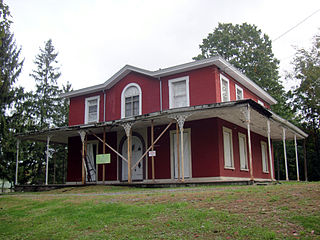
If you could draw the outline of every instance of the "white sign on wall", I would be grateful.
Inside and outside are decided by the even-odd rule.
[[[155,157],[156,155],[156,151],[149,151],[149,157]]]

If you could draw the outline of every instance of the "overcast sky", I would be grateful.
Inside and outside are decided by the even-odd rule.
[[[22,46],[22,56],[25,60],[23,71],[18,84],[29,90],[34,86],[34,81],[29,75],[35,67],[33,62],[39,51],[39,47],[44,47],[44,42],[51,38],[56,49],[59,53],[58,58],[62,74],[59,81],[61,85],[71,81],[74,90],[102,83],[127,64],[150,70],[155,70],[192,61],[192,57],[200,54],[199,45],[218,24],[217,22],[239,24],[245,22],[256,25],[272,39],[275,39],[316,11],[320,8],[320,0],[275,0],[243,0],[239,1],[235,0],[162,0],[158,1],[148,0],[56,0],[4,0],[10,8],[13,19],[12,29],[18,46]],[[313,36],[320,31],[320,10],[318,12],[294,29],[273,43],[273,50],[277,58],[281,61],[280,70],[282,74],[290,68],[290,62],[295,52],[293,46],[304,47],[309,47]],[[292,85],[284,80],[285,85]]]

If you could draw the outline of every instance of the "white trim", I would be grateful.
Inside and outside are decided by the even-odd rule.
[[[269,173],[268,155],[267,144],[265,141],[261,141],[260,143],[261,149],[261,157],[262,163],[261,161],[262,165],[262,172],[265,173]],[[263,154],[263,150],[262,146],[264,146],[264,147],[265,152],[264,150],[265,157],[265,162],[264,164]],[[266,169],[264,169],[263,165],[265,164]]]
[[[88,104],[88,101],[95,100],[97,100],[97,120],[93,122],[99,122],[99,118],[100,106],[100,95],[98,96],[96,96],[85,98],[85,124],[86,124],[90,123],[88,121],[88,106],[89,108]]]
[[[125,76],[131,72],[137,72],[154,78],[172,75],[178,73],[189,71],[196,69],[201,68],[208,66],[215,65],[219,68],[222,69],[233,78],[249,90],[264,100],[271,105],[278,102],[265,91],[251,80],[223,58],[219,56],[215,56],[210,58],[195,61],[155,71],[150,71],[132,66],[126,65],[106,81],[105,83],[77,90],[72,91],[67,93],[61,94],[61,97],[69,98],[82,95],[100,91],[104,89],[109,89]]]
[[[236,84],[235,85],[235,90],[236,100],[239,100],[244,99],[244,93],[243,88],[242,88]],[[241,97],[242,98],[238,99],[237,95],[238,97],[237,92],[239,89],[241,92]]]
[[[263,106],[265,106],[263,102],[264,101],[262,101],[258,99],[257,103],[258,101],[258,105],[259,104]]]
[[[174,145],[173,147],[174,139],[174,134],[176,134],[176,130],[171,130],[170,133],[170,157],[171,175],[171,180],[176,180],[175,176],[174,175],[175,171],[174,156],[174,150],[173,152]],[[189,177],[185,177],[185,179],[191,179],[192,177],[192,165],[191,140],[191,128],[186,128],[188,129],[183,129],[183,134],[189,134],[188,145],[190,157],[189,168]],[[181,154],[180,153],[180,158],[181,158]],[[181,146],[181,142],[180,142],[180,146]],[[180,140],[180,138],[179,137],[179,142]],[[180,130],[179,133],[180,135]],[[181,164],[180,167],[181,169]],[[181,179],[181,174],[180,177]],[[180,160],[181,163],[181,159]],[[180,152],[180,149],[179,150]]]
[[[169,96],[169,109],[175,108],[174,105],[172,89],[173,88],[173,84],[177,82],[184,81],[186,82],[186,91],[187,105],[183,107],[188,107],[190,106],[189,83],[189,76],[183,76],[185,77],[181,77],[173,79],[168,80]]]
[[[220,94],[221,100],[219,101],[223,102],[227,102],[225,101],[223,101],[223,87],[222,82],[225,81],[227,82],[227,91],[228,89],[227,96],[227,101],[230,101],[230,88],[229,79],[222,74],[220,74]]]
[[[245,134],[238,132],[238,136],[239,148],[239,155],[240,167],[240,171],[249,171],[248,157],[247,146],[247,138]],[[245,161],[247,168],[241,168],[241,161],[240,146],[240,139],[241,137],[244,138],[244,145],[245,157]]]
[[[137,88],[139,92],[139,114],[137,115],[142,115],[142,92],[140,86],[136,83],[130,83],[126,85],[122,91],[121,96],[121,118],[125,118],[125,103],[124,94],[127,89],[132,86],[137,87]]]
[[[228,128],[223,126],[223,132],[222,130],[223,134],[222,136],[223,144],[223,151],[224,167],[226,169],[235,169],[234,164],[233,147],[233,141],[232,130]],[[230,149],[231,165],[233,166],[226,166],[225,157],[225,151],[224,138],[224,134],[225,132],[230,134],[230,138],[229,140],[230,145]]]

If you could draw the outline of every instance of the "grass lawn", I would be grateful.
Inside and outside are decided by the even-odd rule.
[[[40,193],[28,193],[0,195],[0,239],[320,239],[320,182],[316,183],[285,183],[277,185],[263,186],[218,186],[166,189],[134,189],[121,187],[95,186],[63,189]]]

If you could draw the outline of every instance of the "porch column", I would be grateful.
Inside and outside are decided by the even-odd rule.
[[[151,151],[154,151],[154,123],[152,119],[151,122],[151,144],[152,146]],[[152,180],[155,181],[155,172],[154,161],[154,157],[153,154],[151,158],[152,158],[151,166],[152,164]]]
[[[181,146],[180,144],[181,154],[181,168],[182,182],[184,182],[184,140],[183,136],[184,128],[184,123],[187,117],[188,117],[192,114],[188,113],[184,113],[186,114],[181,114],[177,115],[174,117],[176,120],[179,126],[180,134],[180,140]]]
[[[106,144],[105,146],[106,140],[106,135],[105,126],[103,129],[103,154],[105,154],[106,150]],[[103,177],[102,177],[103,179],[103,184],[105,184],[105,164],[103,164],[103,175],[102,173]],[[96,167],[97,175],[98,173],[98,164]],[[96,181],[98,182],[98,174],[97,177]]]
[[[84,131],[80,131],[79,133],[81,138],[82,144],[82,152],[81,150],[82,156],[82,184],[85,184],[85,178],[86,180],[85,171],[85,142],[86,132]]]
[[[305,181],[308,181],[307,170],[307,166],[306,151],[306,139],[304,139],[303,144],[304,159],[304,165],[305,177]]]
[[[16,159],[16,166],[15,181],[15,185],[19,184],[18,183],[18,173],[19,157],[19,153],[20,139],[17,139],[17,144]]]
[[[276,180],[274,178],[274,171],[272,158],[271,143],[271,138],[270,136],[271,132],[270,125],[270,121],[268,118],[267,122],[267,126],[268,140],[269,155],[270,169],[271,175],[271,179],[272,181]]]
[[[300,181],[299,172],[299,168],[298,155],[297,144],[296,133],[294,136],[295,153],[296,159],[296,165],[297,177],[297,181]]]
[[[176,125],[176,134],[177,150],[177,159],[178,175],[178,181],[180,181],[180,146],[179,131],[179,127],[177,122]]]
[[[284,155],[285,165],[286,181],[287,181],[289,180],[288,173],[287,159],[286,150],[286,141],[285,143],[286,137],[286,131],[284,127],[283,130],[283,141]]]
[[[125,131],[127,138],[127,148],[128,170],[128,183],[132,183],[131,170],[131,157],[132,159],[131,152],[132,148],[131,144],[131,140],[132,130],[131,132],[132,123],[125,123],[122,125]]]
[[[48,185],[48,170],[49,164],[48,166],[49,162],[50,153],[49,150],[49,145],[51,137],[49,134],[47,137],[47,144],[46,148],[47,146],[46,155],[46,176],[45,185]]]
[[[253,171],[253,166],[252,153],[251,138],[251,134],[250,125],[251,119],[250,110],[250,106],[248,105],[246,109],[243,113],[244,114],[247,126],[248,144],[249,155],[250,169],[250,180],[252,181],[254,180]]]

